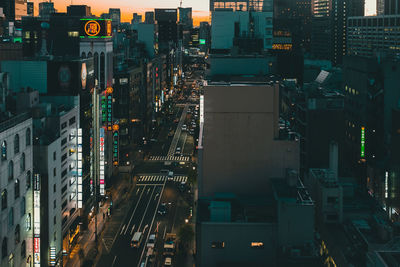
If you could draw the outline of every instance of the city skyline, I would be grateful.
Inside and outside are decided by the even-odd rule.
[[[129,3],[122,0],[113,1],[113,6],[108,6],[107,1],[103,0],[98,1],[92,0],[79,0],[62,2],[61,0],[54,0],[55,8],[60,12],[66,12],[66,7],[71,4],[78,5],[86,5],[90,6],[93,14],[98,15],[102,13],[107,13],[109,8],[120,8],[122,12],[121,17],[121,22],[129,22],[132,18],[132,13],[138,13],[143,15],[147,11],[154,10],[154,7],[163,8],[175,8],[179,7],[180,3],[178,0],[167,0],[160,3],[154,0],[144,1],[134,1]],[[209,12],[209,1],[205,0],[199,1],[191,0],[189,1],[183,1],[183,7],[192,7],[193,11],[193,20],[194,26],[198,26],[201,21],[210,21]],[[376,15],[376,1],[372,0],[365,0],[365,15]],[[38,15],[38,3],[43,2],[42,0],[32,0],[35,4],[35,15]]]
[[[54,0],[55,8],[60,12],[66,12],[66,7],[71,4],[76,5],[87,5],[91,7],[92,13],[99,16],[102,13],[108,13],[109,8],[121,8],[121,22],[130,22],[132,18],[132,13],[138,13],[143,15],[143,19],[145,11],[152,11],[156,8],[178,8],[180,3],[178,0],[167,0],[160,3],[154,0],[144,1],[135,1],[129,2],[121,0],[113,1],[113,5],[109,6],[107,1],[103,0],[99,1],[91,0],[82,0],[68,1]],[[183,7],[192,7],[193,11],[193,20],[194,25],[199,25],[200,21],[209,21],[209,1],[191,1],[183,1]],[[38,4],[43,0],[32,0],[35,4],[35,16],[38,15]]]

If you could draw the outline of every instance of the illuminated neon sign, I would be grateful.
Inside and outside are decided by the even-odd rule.
[[[112,116],[112,94],[108,94],[107,97],[107,130],[110,131],[112,130],[112,123],[113,125]]]
[[[100,33],[101,27],[99,23],[95,20],[90,20],[85,23],[84,30],[86,34],[86,35],[91,36],[96,36]]]
[[[102,121],[103,126],[106,123],[107,119],[107,112],[106,95],[101,95],[101,107]]]
[[[204,95],[201,95],[200,98],[200,123],[204,123]]]
[[[100,188],[100,195],[103,196],[105,195],[105,155],[104,151],[105,135],[105,130],[102,126],[100,129],[100,174],[99,178]]]
[[[34,178],[34,184],[33,191],[34,191],[33,200],[34,216],[33,221],[34,249],[34,267],[39,267],[41,266],[40,261],[40,175],[35,173]]]
[[[77,165],[78,171],[77,169],[78,176],[77,174],[78,186],[78,191],[77,189],[78,197],[78,208],[82,208],[83,206],[83,195],[82,176],[82,130],[80,127],[78,130],[78,139],[77,137],[78,142],[77,147],[78,147],[77,151],[78,150],[77,156],[78,156]]]
[[[365,127],[361,127],[361,147],[360,154],[361,158],[364,158],[365,156]]]
[[[50,252],[49,265],[51,266],[55,266],[56,262],[56,249],[53,245],[51,248],[50,246]]]
[[[201,45],[205,45],[206,44],[206,40],[204,39],[199,39],[199,44]]]
[[[111,21],[110,19],[90,19],[82,18],[84,19],[80,19],[81,23],[80,36],[80,38],[111,38],[112,36]]]
[[[113,127],[113,161],[113,165],[117,166],[119,163],[119,128],[118,124],[115,124]]]

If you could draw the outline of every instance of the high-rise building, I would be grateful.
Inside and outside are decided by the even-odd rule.
[[[142,15],[136,14],[138,13],[133,13],[132,20],[131,19],[131,24],[135,24],[142,23]]]
[[[34,16],[34,2],[27,2],[27,15],[30,16]]]
[[[289,262],[301,263],[302,259],[286,255],[293,246],[301,246],[306,243],[315,248],[313,240],[314,224],[314,205],[306,190],[298,178],[299,158],[299,142],[279,130],[279,93],[278,84],[263,82],[253,82],[247,78],[230,77],[230,83],[209,83],[204,89],[204,97],[200,101],[199,170],[198,186],[199,192],[196,232],[197,265],[213,267],[222,266],[264,266],[267,261],[270,266],[290,266]],[[309,266],[322,266],[316,253],[307,252]],[[293,219],[301,213],[303,222],[295,228]],[[256,145],[253,140],[259,140]]]
[[[27,16],[27,1],[25,0],[0,0],[0,8],[1,6],[3,8],[3,12],[5,16],[7,21],[10,21],[21,20],[23,16]]]
[[[347,51],[349,55],[356,55],[366,57],[371,57],[378,56],[381,54],[397,54],[400,50],[400,37],[397,33],[400,26],[400,15],[384,15],[380,16],[349,17],[347,27]]]
[[[152,11],[147,11],[149,12],[145,12],[145,23],[148,24],[154,24],[155,20],[154,22],[154,12]]]
[[[155,9],[155,19],[157,22],[158,41],[159,51],[164,52],[168,52],[171,45],[172,47],[177,45],[178,37],[177,13],[177,9]]]
[[[33,149],[35,172],[40,175],[41,199],[41,225],[40,223],[42,241],[40,254],[42,262],[50,263],[49,266],[57,266],[61,261],[62,251],[68,251],[70,247],[79,237],[80,227],[79,209],[82,203],[78,206],[79,199],[82,195],[82,184],[78,185],[79,175],[78,167],[81,163],[78,156],[79,151],[78,142],[83,141],[78,137],[79,129],[79,106],[74,106],[69,104],[70,97],[64,97],[58,104],[50,103],[51,99],[48,98],[37,107],[33,107],[34,119],[34,147]],[[25,97],[19,94],[18,99],[20,100]],[[80,103],[76,96],[74,101],[70,101]]]
[[[1,204],[1,208],[0,217],[2,222],[0,230],[2,253],[0,261],[0,266],[30,266],[29,262],[35,258],[33,254],[33,247],[37,251],[40,238],[40,227],[36,227],[36,222],[40,222],[41,215],[37,207],[41,205],[40,196],[40,188],[37,188],[35,182],[38,178],[33,167],[33,140],[32,117],[27,113],[22,113],[13,117],[0,116],[0,166],[1,180],[0,184]],[[35,189],[35,195],[32,193]]]
[[[343,56],[346,55],[347,48],[346,43],[347,30],[346,26],[348,16],[362,16],[364,13],[364,1],[357,0],[348,2],[337,0],[313,0],[312,5],[312,23],[311,46],[311,52],[317,59],[326,59],[331,61],[335,64],[341,64]]]
[[[211,36],[210,35],[210,30],[211,30],[210,26],[208,22],[200,22],[199,35],[199,45],[200,51],[205,52],[207,52],[210,46]]]
[[[178,8],[179,14],[179,23],[183,28],[183,30],[187,30],[192,28],[193,27],[192,12],[192,8],[184,8],[180,7]]]
[[[377,0],[377,15],[396,15],[400,14],[400,0]]]
[[[272,12],[273,8],[273,2],[270,0],[216,0],[210,0],[210,10],[211,12],[216,11],[219,9],[230,9],[233,11],[255,11]]]
[[[119,26],[121,22],[121,13],[119,8],[109,8],[109,15],[111,20],[112,18],[112,22],[113,28],[114,28]]]
[[[39,5],[39,16],[43,18],[48,19],[49,18],[51,14],[56,13],[57,11],[54,7],[54,2],[40,2]]]
[[[297,0],[293,1],[289,0],[279,0],[274,2],[274,44],[290,44],[292,45],[292,50],[300,49],[304,49],[306,52],[310,52],[311,30],[311,0]],[[284,42],[280,42],[282,38],[282,31],[290,35],[291,42],[287,43],[286,40]],[[281,45],[279,45],[275,48],[277,48]]]
[[[86,5],[69,5],[71,6],[67,6],[67,12],[68,16],[86,17],[92,16],[91,15],[91,7]]]

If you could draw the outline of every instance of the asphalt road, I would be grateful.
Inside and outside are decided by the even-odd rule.
[[[97,266],[104,267],[140,267],[145,266],[150,267],[163,266],[164,261],[163,250],[164,238],[167,233],[177,233],[180,226],[184,224],[190,213],[190,207],[187,200],[191,196],[178,190],[179,179],[187,175],[189,164],[181,165],[177,164],[169,166],[164,166],[164,162],[155,162],[147,161],[142,166],[138,166],[136,180],[143,176],[147,176],[146,180],[141,179],[137,184],[133,192],[128,200],[129,204],[126,209],[126,215],[121,219],[121,223],[115,225],[115,235],[109,253],[102,255]],[[174,155],[178,146],[183,154],[192,154],[194,147],[194,138],[185,131],[182,131],[182,125],[186,123],[188,105],[181,105],[184,107],[176,107],[172,115],[166,115],[166,121],[162,126],[157,139],[151,143],[150,151],[151,155],[157,155],[161,156]],[[149,236],[153,233],[157,233],[154,254],[150,257],[146,257],[147,251],[146,244]],[[145,233],[139,248],[132,248],[130,245],[134,233],[139,231]],[[174,180],[169,181],[158,172],[162,169],[166,169],[173,170],[175,175]],[[166,215],[156,214],[160,203],[164,203],[168,206]],[[173,257],[173,266],[183,266],[179,261],[179,257]],[[168,138],[168,134],[174,130],[174,136]],[[175,118],[179,119],[179,123],[172,123]],[[147,180],[149,176],[152,180]]]
[[[130,205],[117,233],[110,253],[101,257],[98,266],[138,266],[142,255],[149,231],[154,221],[155,215],[162,191],[164,186],[162,185],[146,185],[142,186],[137,186],[130,200]],[[133,235],[136,231],[140,231],[144,232],[144,237],[140,247],[138,248],[131,248],[130,243]]]

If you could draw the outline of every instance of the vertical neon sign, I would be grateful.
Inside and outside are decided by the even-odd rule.
[[[100,174],[99,178],[100,188],[100,195],[103,196],[105,195],[105,172],[105,155],[104,151],[105,135],[105,130],[102,126],[100,129]]]
[[[361,158],[364,158],[365,156],[365,127],[361,127],[361,147],[360,154]]]
[[[78,186],[78,191],[77,189],[78,197],[78,208],[82,208],[83,206],[83,197],[82,178],[82,130],[80,127],[78,130],[78,134],[77,143],[78,141],[77,148],[78,146],[77,153],[78,158],[77,167],[78,168],[77,170],[78,176],[77,174]]]
[[[34,224],[33,232],[34,236],[34,267],[40,267],[40,214],[40,175],[35,173],[34,178],[34,194],[33,198],[34,202],[33,208],[34,206],[34,216],[33,220]]]

